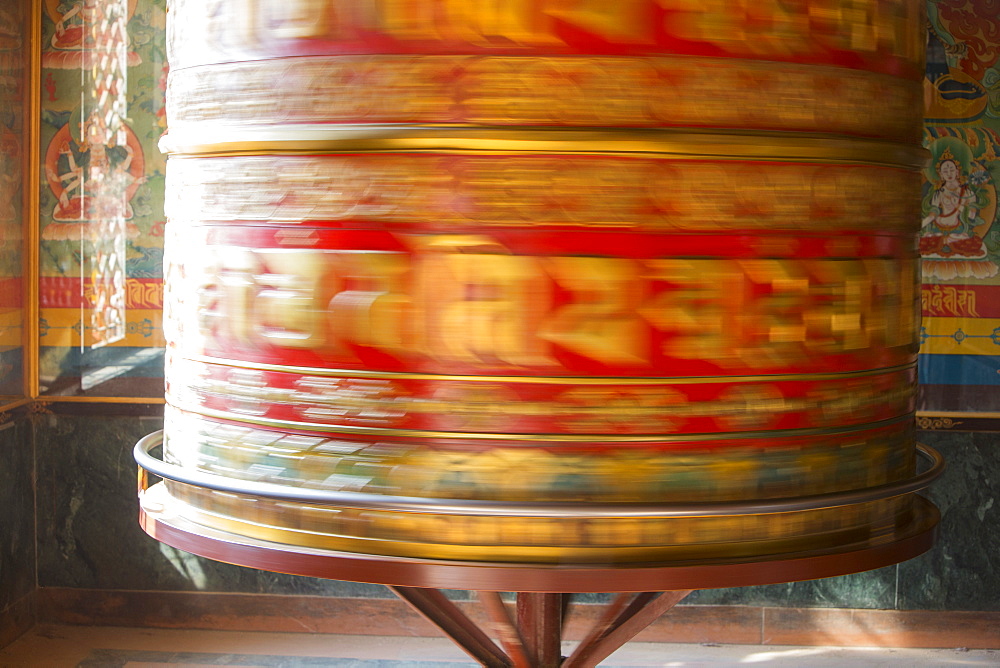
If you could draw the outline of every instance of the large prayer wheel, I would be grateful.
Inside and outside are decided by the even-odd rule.
[[[295,548],[468,561],[620,563],[769,559],[788,554],[833,553],[898,542],[932,529],[938,513],[919,496],[913,419],[918,325],[922,11],[921,0],[827,0],[807,2],[676,0],[583,1],[174,0],[170,8],[168,113],[167,396],[164,461],[190,477],[166,481],[166,499],[189,524]]]

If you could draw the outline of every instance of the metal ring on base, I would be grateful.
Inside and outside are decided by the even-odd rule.
[[[932,464],[930,469],[909,479],[863,489],[793,498],[715,503],[670,504],[629,503],[607,504],[556,503],[550,502],[518,503],[490,500],[454,500],[382,495],[357,492],[316,490],[227,478],[218,475],[202,473],[164,462],[149,454],[152,449],[162,444],[162,431],[157,431],[141,439],[134,448],[134,456],[142,471],[176,482],[217,491],[289,501],[351,508],[448,515],[509,516],[564,518],[569,517],[666,518],[785,513],[795,511],[816,510],[885,500],[925,489],[944,472],[945,462],[937,451],[923,444],[917,444],[917,452]]]

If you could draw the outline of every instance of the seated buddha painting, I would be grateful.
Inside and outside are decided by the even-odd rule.
[[[1000,239],[991,232],[997,211],[996,189],[993,175],[985,165],[993,166],[996,132],[980,130],[965,137],[943,136],[931,139],[928,147],[933,157],[925,171],[924,195],[922,200],[920,252],[923,259],[924,281],[933,278],[945,281],[956,279],[987,279],[996,276],[1000,270]],[[981,150],[974,152],[971,143]]]
[[[91,26],[101,26],[104,21],[107,2],[103,0],[44,0],[44,10],[54,24],[54,31],[43,46],[42,66],[46,68],[63,69],[78,69],[93,66],[91,59],[95,53],[94,32]],[[130,50],[128,54],[128,65],[133,66],[139,64],[140,60],[138,55]],[[127,14],[129,18],[134,14],[137,0],[127,0]]]

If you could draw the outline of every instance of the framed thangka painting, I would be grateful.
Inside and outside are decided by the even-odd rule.
[[[28,37],[31,20],[31,3],[26,0],[0,1],[0,422],[6,413],[6,408],[22,401],[27,394],[28,341],[26,335],[27,325],[31,320],[25,296],[26,276],[30,268],[26,250],[27,227],[32,221],[30,198],[27,186],[30,161],[31,55],[33,45]]]
[[[924,144],[931,156],[924,171],[920,242],[923,276],[921,299],[923,322],[921,331],[919,425],[926,428],[983,429],[983,419],[1000,426],[1000,207],[1000,4],[983,0],[928,0],[928,41],[925,86],[925,119]]]
[[[99,399],[107,397],[142,400],[161,398],[163,392],[162,275],[164,159],[156,145],[165,128],[164,98],[166,82],[165,25],[166,0],[45,0],[41,1],[41,121],[40,126],[38,395],[55,399]]]

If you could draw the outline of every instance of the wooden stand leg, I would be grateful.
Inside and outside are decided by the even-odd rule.
[[[524,640],[516,623],[512,620],[506,605],[498,592],[477,592],[477,596],[486,609],[491,620],[495,635],[510,658],[515,668],[532,668],[533,664],[528,656]]]
[[[527,654],[535,668],[558,668],[562,660],[561,649],[563,606],[563,594],[555,593],[530,593],[522,592],[517,594],[517,623],[524,638]]]
[[[491,668],[592,668],[622,646],[687,595],[690,591],[631,593],[618,594],[606,608],[601,617],[570,657],[564,659],[561,654],[562,628],[569,594],[520,592],[516,599],[516,619],[512,621],[509,611],[497,592],[478,592],[478,596],[491,620],[491,628],[503,647],[499,648],[489,636],[438,590],[393,586],[389,588],[482,665]]]
[[[512,665],[511,661],[473,621],[469,620],[467,616],[438,590],[408,587],[399,587],[389,586],[390,590],[406,602],[415,610],[438,628],[472,657],[483,665],[492,668],[505,668]]]
[[[691,592],[691,590],[681,591],[640,593],[635,595],[619,594],[609,607],[605,615],[566,661],[562,664],[563,668],[588,668],[596,665],[626,643]]]

